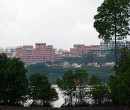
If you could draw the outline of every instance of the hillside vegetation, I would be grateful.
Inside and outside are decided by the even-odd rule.
[[[32,74],[37,72],[42,74],[46,75],[51,83],[54,84],[56,83],[56,79],[62,77],[67,70],[72,69],[70,70],[75,71],[75,68],[65,68],[58,66],[60,67],[54,67],[45,65],[44,63],[40,63],[40,64],[31,65],[26,69],[28,70],[27,74],[28,76]],[[109,76],[114,74],[114,71],[112,67],[98,67],[100,68],[93,67],[89,67],[85,66],[87,67],[80,67],[83,69],[87,70],[87,71],[89,75],[90,76],[94,74],[98,75],[102,82],[106,83],[108,80]]]

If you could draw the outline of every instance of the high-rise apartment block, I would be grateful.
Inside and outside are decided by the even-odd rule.
[[[102,56],[106,56],[106,53],[107,55],[110,51],[114,50],[115,46],[115,41],[111,41],[107,43],[105,42],[100,42],[100,49],[102,52]],[[117,40],[116,45],[117,49],[119,49],[123,47],[123,46],[127,46],[130,50],[130,41]]]
[[[70,48],[70,51],[71,57],[81,57],[86,54],[90,51],[90,47],[88,46],[83,45],[85,44],[76,44],[75,43],[74,48]]]
[[[115,45],[115,42],[113,41],[111,41],[107,43],[105,42],[100,42],[100,50],[109,50],[114,49]],[[125,42],[123,41],[117,41],[116,44],[117,48],[120,48],[124,46],[125,44]]]
[[[35,63],[49,62],[53,62],[54,60],[55,54],[55,50],[54,50],[52,45],[46,45],[46,43],[37,43],[36,42],[35,47],[34,49],[32,45],[25,45],[20,48],[19,47],[16,51],[16,57],[20,58],[21,60],[22,61],[26,64],[24,65],[37,64]]]
[[[111,41],[107,43],[103,42],[100,42],[100,50],[109,50],[114,49],[115,45],[115,42],[113,41]],[[119,39],[116,43],[117,48],[123,48],[121,47],[126,46],[130,49],[130,41],[121,41],[123,40],[119,41]]]

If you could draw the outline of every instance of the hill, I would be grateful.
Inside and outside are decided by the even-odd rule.
[[[27,67],[28,73],[27,71],[27,76],[31,75],[33,73],[38,73],[36,72],[43,74],[45,74],[48,78],[51,83],[54,84],[56,83],[56,79],[63,76],[63,75],[66,71],[70,69],[74,71],[75,71],[76,68],[64,68],[60,66],[55,67],[53,66],[47,66],[47,65],[43,63],[38,63],[40,64],[29,65],[31,66]],[[105,83],[106,82],[107,82],[110,75],[114,74],[114,71],[112,67],[97,67],[99,68],[95,67],[89,67],[85,66],[87,67],[80,67],[82,68],[86,70],[87,70],[87,71],[89,75],[90,76],[94,74],[96,74],[100,77],[101,81]]]

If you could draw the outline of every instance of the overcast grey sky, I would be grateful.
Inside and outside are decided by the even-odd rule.
[[[93,29],[93,24],[94,20],[93,17],[97,12],[97,7],[100,6],[103,1],[104,0],[0,0],[0,47],[4,47],[3,48],[11,46],[33,45],[37,42],[43,42],[49,44],[47,45],[52,45],[56,48],[59,48],[68,49],[74,45],[72,44],[82,44],[80,43],[87,45],[95,44],[99,44],[100,40],[97,38],[98,34],[94,28]]]

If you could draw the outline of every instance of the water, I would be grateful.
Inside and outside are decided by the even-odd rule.
[[[62,93],[59,88],[55,88],[58,94],[59,99],[57,101],[53,102],[53,107],[61,107],[61,106],[64,102],[63,94]]]
[[[51,86],[55,88],[57,93],[58,93],[58,98],[60,99],[56,100],[58,101],[52,102],[52,106],[55,108],[57,108],[61,107],[62,104],[63,106],[64,100],[64,96],[60,89],[59,89],[57,85],[53,85]],[[86,102],[89,104],[92,104],[93,103],[93,99],[92,99],[89,97],[85,97],[84,100]],[[32,104],[33,100],[31,99],[32,100],[28,99],[26,103],[24,104],[27,108],[28,107]],[[89,88],[86,88],[86,91],[89,91]],[[40,102],[39,101],[39,103],[40,103]]]

